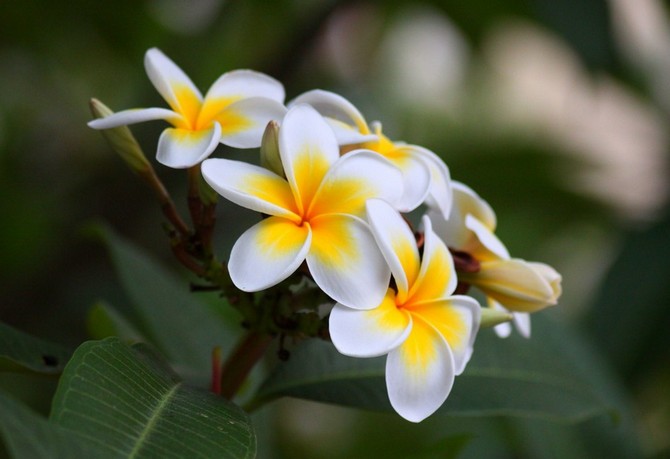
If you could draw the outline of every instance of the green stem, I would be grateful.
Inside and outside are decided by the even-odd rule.
[[[248,375],[255,365],[262,357],[272,341],[272,336],[254,331],[250,331],[239,341],[236,347],[223,365],[221,371],[221,379],[220,394],[227,399],[232,399],[246,379]]]

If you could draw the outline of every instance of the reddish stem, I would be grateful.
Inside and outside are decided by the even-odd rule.
[[[221,395],[222,368],[221,359],[222,361],[222,352],[221,348],[217,346],[213,349],[211,358],[212,370],[211,387],[211,391],[218,395]]]
[[[154,191],[161,205],[161,209],[166,217],[182,236],[187,236],[189,233],[189,229],[177,210],[167,190],[153,168],[149,166],[149,168],[140,172],[140,175],[145,181]]]
[[[221,368],[221,374],[220,395],[227,399],[231,400],[246,379],[251,370],[264,354],[272,341],[272,336],[253,331],[249,331],[241,340]]]

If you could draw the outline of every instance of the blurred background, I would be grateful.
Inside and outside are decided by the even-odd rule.
[[[631,428],[623,440],[615,422],[599,420],[569,425],[536,420],[437,418],[412,426],[391,414],[368,413],[287,399],[257,413],[260,458],[447,457],[670,457],[670,210],[669,206],[670,10],[662,0],[435,0],[431,1],[279,0],[118,0],[114,2],[10,0],[0,4],[0,320],[31,333],[74,346],[86,339],[86,312],[101,297],[123,307],[124,298],[102,245],[84,235],[90,222],[103,221],[175,269],[161,226],[162,216],[149,190],[115,156],[99,133],[87,128],[89,99],[95,96],[114,109],[165,106],[143,71],[143,55],[148,48],[158,46],[182,68],[203,91],[224,71],[245,67],[265,72],[284,82],[288,100],[311,88],[337,91],[355,104],[369,120],[380,120],[388,137],[427,147],[445,159],[454,179],[467,183],[492,205],[498,216],[498,234],[515,257],[548,262],[564,275],[561,305],[548,311],[590,343],[620,391]],[[22,396],[38,409],[46,412],[54,384],[37,380]],[[132,128],[150,158],[164,125],[156,121]],[[237,226],[218,236],[221,259],[254,216],[241,212]],[[185,192],[183,171],[156,168],[181,206]],[[19,380],[3,375],[0,384],[20,394]],[[605,445],[611,435],[630,446],[614,452]],[[238,211],[222,205],[222,216]],[[596,422],[601,433],[589,438]]]

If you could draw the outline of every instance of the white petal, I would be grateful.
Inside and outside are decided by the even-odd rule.
[[[431,151],[422,147],[410,146],[428,165],[431,177],[430,182],[430,186],[426,200],[426,204],[430,207],[437,209],[442,215],[443,219],[447,219],[450,214],[453,201],[453,193],[449,169],[441,158]]]
[[[479,329],[481,314],[481,309],[477,301],[468,296],[458,295],[428,303],[423,303],[414,307],[408,307],[413,317],[419,316],[427,323],[436,329],[447,342],[454,358],[454,364],[455,374],[458,375],[462,373],[472,354],[475,338]]]
[[[494,212],[490,205],[468,186],[460,182],[452,181],[452,186],[454,194],[454,205],[458,207],[458,211],[464,219],[466,214],[471,214],[484,224],[488,228],[492,231],[496,228],[496,217]]]
[[[212,188],[227,199],[243,207],[269,215],[280,216],[293,220],[299,223],[301,219],[296,213],[295,201],[288,184],[285,179],[264,168],[243,162],[217,158],[204,161],[201,166],[203,177]]]
[[[493,327],[495,332],[498,337],[502,338],[506,338],[510,336],[512,331],[512,325],[508,322],[504,322]]]
[[[357,150],[340,157],[326,173],[308,209],[308,215],[318,215],[330,213],[344,213],[363,217],[365,212],[365,203],[368,199],[379,198],[394,204],[402,196],[403,188],[401,173],[392,163],[374,152],[365,150]]]
[[[499,338],[506,338],[510,336],[512,331],[512,324],[509,322],[505,322],[500,324],[493,327],[496,334]],[[487,298],[487,303],[489,307],[497,310],[505,312],[510,312],[502,306],[496,301],[490,298]]]
[[[455,378],[455,371],[453,355],[446,342],[438,332],[420,319],[415,319],[413,323],[411,332],[403,344],[389,353],[386,364],[386,381],[390,402],[394,409],[404,418],[412,422],[419,422],[433,413],[443,404],[450,392]]]
[[[513,322],[517,330],[522,336],[526,338],[530,338],[531,334],[531,329],[530,314],[525,313],[513,312]]]
[[[401,304],[405,302],[411,285],[416,281],[420,268],[420,259],[415,237],[407,224],[396,210],[385,201],[377,199],[370,199],[366,205],[368,222],[375,239],[389,267],[398,288],[398,300]]]
[[[269,122],[273,120],[280,122],[286,114],[286,108],[280,103],[270,99],[257,97],[240,100],[230,105],[215,118],[222,125],[222,132],[221,143],[237,148],[256,148],[260,146],[263,133]]]
[[[403,342],[411,330],[411,316],[395,306],[395,294],[389,289],[385,298],[379,306],[370,310],[357,310],[338,304],[332,310],[329,319],[329,330],[332,341],[339,352],[345,355],[356,357],[374,357],[386,354]]]
[[[394,151],[392,155],[386,156],[392,163],[401,170],[403,177],[404,192],[402,196],[396,204],[396,208],[403,213],[412,211],[424,202],[432,186],[431,170],[428,162],[418,153],[419,147],[409,146],[401,146]]]
[[[279,132],[279,140],[280,154],[287,178],[297,198],[302,211],[308,207],[329,168],[339,157],[339,148],[332,130],[321,116],[310,106],[301,104],[291,108],[285,117]]]
[[[157,160],[164,165],[174,168],[187,168],[199,163],[206,158],[214,151],[218,144],[221,133],[220,126],[216,123],[208,129],[198,131],[194,131],[182,129],[170,128],[166,129],[160,136],[158,144]]]
[[[327,122],[334,132],[338,143],[341,146],[360,144],[368,142],[378,141],[378,136],[374,134],[363,134],[356,127],[331,118],[326,118]]]
[[[503,243],[499,240],[495,234],[480,221],[472,215],[468,214],[465,219],[465,227],[474,233],[483,248],[492,254],[484,254],[485,258],[493,257],[494,258],[509,259],[510,255]],[[479,250],[474,255],[478,255],[482,256],[481,250]]]
[[[362,134],[368,134],[370,133],[365,119],[355,106],[338,94],[331,92],[317,89],[306,92],[294,99],[290,104],[291,107],[298,104],[308,104],[315,108],[322,116],[333,119],[354,127]]]
[[[168,103],[172,109],[190,119],[194,119],[200,107],[200,103],[202,100],[202,95],[190,79],[177,65],[157,48],[152,48],[146,52],[144,61],[147,74],[156,89]]]
[[[479,242],[475,236],[465,225],[466,215],[471,214],[486,226],[492,233],[495,229],[496,223],[495,214],[489,205],[483,200],[471,189],[460,182],[452,181],[453,199],[449,218],[445,220],[442,212],[432,208],[428,214],[434,224],[436,232],[440,235],[448,246],[455,249],[473,252],[478,248]]]
[[[424,246],[420,271],[416,281],[410,288],[409,301],[413,304],[438,300],[448,297],[456,289],[457,279],[452,256],[444,242],[433,231],[430,219],[424,215],[422,220],[424,228]]]
[[[279,81],[265,74],[251,70],[246,70],[242,69],[228,72],[219,77],[212,85],[205,96],[205,104],[210,100],[221,98],[230,99],[239,99],[255,97],[261,97],[271,99],[283,105],[285,94],[284,87]]]
[[[512,331],[512,323],[519,333],[526,338],[530,338],[531,329],[530,314],[526,313],[512,312],[512,322],[506,322],[493,327],[495,332],[500,338],[506,338],[510,336]],[[494,309],[506,312],[510,312],[496,301],[489,297],[487,301],[490,307],[494,308]]]
[[[156,108],[147,108],[145,109],[130,109],[117,112],[103,118],[99,118],[88,122],[88,126],[94,129],[107,129],[127,125],[143,122],[162,119],[171,122],[182,119],[181,115],[168,109]]]
[[[300,265],[304,261],[311,244],[311,232],[308,225],[297,226],[294,222],[278,217],[270,217],[249,228],[236,242],[232,249],[228,266],[233,283],[240,289],[244,291],[259,291],[275,285],[290,276]]]
[[[328,295],[336,301],[346,306],[357,309],[372,309],[380,304],[386,293],[389,285],[390,273],[388,266],[380,252],[366,223],[354,216],[332,214],[315,218],[310,220],[313,236],[311,249],[307,257],[307,264],[316,284]]]

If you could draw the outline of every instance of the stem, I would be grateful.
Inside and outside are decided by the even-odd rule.
[[[154,168],[150,167],[140,172],[140,175],[154,191],[158,198],[164,215],[168,219],[182,236],[188,236],[189,232],[189,228],[188,227],[179,214],[174,203],[164,185],[160,179],[156,174]]]
[[[199,190],[200,170],[200,164],[193,166],[188,169],[188,204],[189,210],[193,224],[197,232],[202,222],[203,216],[203,204],[201,199]]]
[[[204,206],[202,221],[198,229],[204,254],[207,258],[212,256],[213,235],[216,219],[216,204],[209,204]]]
[[[221,374],[222,370],[221,360],[222,358],[222,352],[221,348],[217,346],[213,349],[211,359],[212,368],[211,387],[211,391],[218,395],[220,395],[222,376]]]
[[[193,259],[186,249],[183,242],[179,240],[171,244],[171,249],[173,253],[180,263],[201,278],[206,276],[206,271],[204,267],[200,265],[197,261]]]
[[[220,394],[225,398],[229,400],[233,398],[252,369],[264,354],[272,341],[272,336],[254,331],[249,331],[241,340],[221,368],[221,379]]]
[[[203,186],[200,163],[188,168],[188,206],[191,217],[193,223],[195,239],[198,243],[197,248],[197,254],[199,258],[212,258],[212,246],[213,232],[216,220],[216,200],[212,201],[202,194],[201,186]]]

